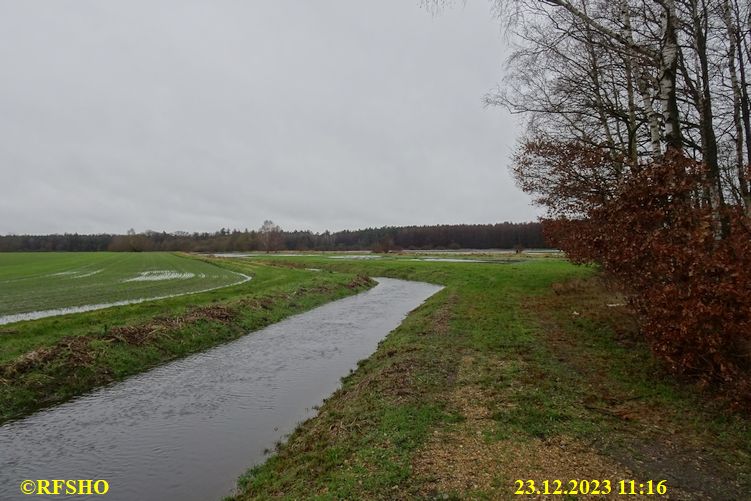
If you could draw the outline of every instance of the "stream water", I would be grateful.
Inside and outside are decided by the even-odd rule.
[[[104,479],[110,484],[107,496],[93,496],[110,500],[218,500],[232,491],[238,476],[248,468],[265,460],[264,450],[270,448],[301,421],[315,414],[312,408],[338,388],[341,377],[347,375],[357,362],[373,353],[379,341],[400,324],[408,313],[442,288],[425,283],[379,278],[379,284],[369,291],[321,306],[207,351],[181,359],[0,427],[0,500],[34,498],[21,493],[19,485],[25,479]],[[62,494],[54,499],[77,499]]]

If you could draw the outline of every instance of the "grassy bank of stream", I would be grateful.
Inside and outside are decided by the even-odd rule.
[[[323,258],[275,258],[275,262],[443,284],[446,288],[412,313],[353,374],[343,380],[343,387],[323,404],[317,417],[302,424],[266,463],[251,470],[240,479],[236,500],[277,498],[300,499],[514,499],[519,480],[533,480],[540,489],[544,480],[560,480],[570,489],[569,480],[610,480],[614,495],[621,480],[641,482],[666,480],[670,499],[743,499],[751,486],[751,434],[748,420],[728,412],[722,404],[665,375],[636,334],[635,325],[621,296],[608,289],[592,268],[576,267],[558,259],[539,259],[503,264],[418,262],[404,259],[332,262]]]
[[[368,288],[374,282],[348,273],[318,273],[300,269],[273,267],[231,260],[203,258],[208,262],[230,270],[252,276],[252,280],[243,284],[201,293],[89,312],[16,323],[0,326],[0,423],[61,402],[95,388],[143,371],[170,360],[201,351],[278,321],[285,317]],[[198,264],[205,267],[213,267],[204,263]]]

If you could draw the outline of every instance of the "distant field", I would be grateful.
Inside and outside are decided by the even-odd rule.
[[[233,284],[242,281],[245,277],[232,271],[203,262],[169,253],[0,253],[0,324],[8,316],[34,312],[142,299],[189,293]]]

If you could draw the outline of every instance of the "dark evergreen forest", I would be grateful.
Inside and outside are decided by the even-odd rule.
[[[515,223],[506,222],[495,224],[414,226],[373,228],[332,232],[315,233],[308,231],[284,231],[275,226],[271,233],[258,230],[232,230],[223,228],[213,233],[162,232],[148,231],[140,233],[130,231],[126,234],[88,234],[16,235],[0,236],[0,252],[25,251],[186,251],[204,252],[286,250],[295,251],[373,250],[382,252],[404,249],[455,249],[466,248],[479,249],[544,248],[548,246],[544,242],[540,223]]]

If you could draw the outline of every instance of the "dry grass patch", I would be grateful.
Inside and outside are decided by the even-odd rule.
[[[511,362],[483,354],[463,356],[457,375],[456,385],[446,398],[448,408],[462,416],[463,420],[457,424],[444,426],[433,431],[429,440],[413,457],[413,474],[421,483],[420,494],[429,499],[441,499],[447,496],[465,499],[515,499],[516,480],[534,480],[538,486],[542,486],[542,481],[559,479],[563,482],[574,479],[599,480],[610,479],[614,489],[620,479],[642,481],[629,468],[576,439],[565,434],[542,439],[522,436],[499,440],[492,439],[496,424],[493,418],[495,409],[515,407],[515,403],[477,383],[477,377],[490,370],[498,373]],[[687,493],[672,489],[670,499],[692,499]],[[544,499],[545,495],[533,496],[524,499]]]

